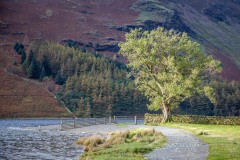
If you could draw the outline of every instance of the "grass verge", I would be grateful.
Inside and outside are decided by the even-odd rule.
[[[126,126],[130,124],[128,123],[116,123],[113,125],[118,126]]]
[[[179,128],[187,130],[191,132],[197,136],[203,141],[208,144],[209,144],[209,155],[208,159],[211,160],[220,160],[224,159],[239,160],[240,158],[240,126],[220,125],[212,125],[192,124],[171,123],[169,123],[161,126],[164,126],[176,128]]]
[[[158,132],[153,129],[137,129],[135,130],[128,131],[122,132],[114,132],[107,138],[102,137],[98,136],[84,137],[79,139],[76,143],[84,146],[84,153],[80,158],[79,156],[79,160],[112,160],[110,159],[119,160],[139,160],[144,159],[143,155],[149,152],[158,147],[160,147],[164,145],[166,141],[166,139],[162,134],[161,132]]]

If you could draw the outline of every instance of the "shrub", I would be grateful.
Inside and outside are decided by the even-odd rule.
[[[76,144],[81,145],[85,146],[84,147],[84,151],[87,152],[92,151],[100,145],[104,143],[106,139],[106,138],[98,136],[91,136],[89,137],[83,137],[79,138],[79,139],[76,143]]]

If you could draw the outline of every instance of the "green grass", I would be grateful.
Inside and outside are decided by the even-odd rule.
[[[113,125],[118,126],[126,126],[132,123],[126,123],[128,122],[124,123],[116,123]]]
[[[103,149],[97,152],[93,152],[92,154],[81,157],[80,159],[87,159],[87,157],[94,160],[108,160],[106,159],[112,160],[114,156],[114,160],[139,160],[144,159],[144,158],[143,154],[151,151],[154,149],[150,146],[147,146],[150,144],[146,143],[133,142],[131,143],[126,143],[113,146],[110,148]]]
[[[224,159],[239,160],[240,158],[240,126],[219,125],[211,125],[191,124],[170,123],[163,125],[164,126],[176,128],[181,128],[187,130],[191,132],[197,136],[203,141],[208,144],[209,144],[209,155],[208,159],[211,160],[226,160]]]
[[[115,132],[110,135],[110,137],[104,139],[101,137],[90,137],[80,138],[77,142],[77,144],[84,145],[84,149],[85,153],[78,159],[82,160],[90,159],[93,160],[113,160],[111,159],[118,160],[141,160],[145,159],[143,155],[147,153],[158,147],[160,147],[164,145],[166,141],[166,138],[159,132],[157,132],[153,129],[139,129],[135,130],[122,132]]]

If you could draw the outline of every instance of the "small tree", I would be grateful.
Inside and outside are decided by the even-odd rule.
[[[61,85],[65,83],[64,79],[62,77],[60,72],[58,72],[55,78],[55,84]]]
[[[86,103],[86,106],[85,117],[89,117],[92,116],[90,117],[94,116],[92,114],[91,106],[88,100]]]
[[[44,66],[46,75],[48,76],[52,75],[52,73],[49,60],[47,56],[45,55],[43,55],[42,62],[42,66]]]
[[[29,67],[27,69],[27,74],[28,78],[33,78],[38,79],[39,77],[39,69],[38,62],[34,59],[36,58],[34,58],[31,63]]]
[[[31,49],[27,57],[28,58],[25,58],[24,62],[22,64],[22,68],[25,70],[27,70],[31,63],[34,58],[35,60],[34,54],[32,50]],[[22,57],[21,55],[21,59],[22,61]]]
[[[26,59],[26,54],[24,50],[22,50],[21,55],[21,60],[20,64],[23,64]]]
[[[210,56],[206,56],[203,52],[199,44],[190,40],[186,33],[177,33],[176,31],[172,30],[167,31],[162,28],[158,28],[158,29],[151,31],[132,30],[130,33],[126,34],[126,42],[120,43],[120,53],[128,58],[129,63],[128,65],[133,69],[132,73],[134,74],[136,83],[149,99],[151,103],[149,107],[150,110],[162,110],[163,116],[162,123],[164,123],[171,120],[171,113],[172,109],[177,108],[179,103],[190,97],[195,93],[204,94],[209,97],[212,101],[214,100],[213,95],[214,95],[213,90],[208,84],[207,77],[209,74],[218,73],[221,71],[220,62],[215,60]]]
[[[23,50],[24,52],[24,46],[20,43],[17,42],[16,44],[15,42],[14,49],[20,56],[22,53]]]
[[[25,67],[29,67],[29,66],[34,58],[35,58],[34,55],[33,51],[31,49],[26,60],[26,64],[27,63],[26,65],[29,65]]]
[[[81,97],[78,104],[78,109],[76,111],[76,115],[79,117],[84,117],[85,115],[85,103],[83,97]]]
[[[45,69],[46,68],[42,67],[41,72],[39,79],[41,82],[43,80],[46,75]]]

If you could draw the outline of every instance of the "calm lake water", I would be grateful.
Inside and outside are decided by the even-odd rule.
[[[59,124],[61,120],[0,120],[0,159],[3,160],[33,160],[31,159],[38,160],[76,160],[82,152],[82,147],[75,145],[75,141],[81,136],[84,136],[80,134],[73,134],[57,131],[46,131],[28,130],[24,127],[32,127],[42,125]]]

